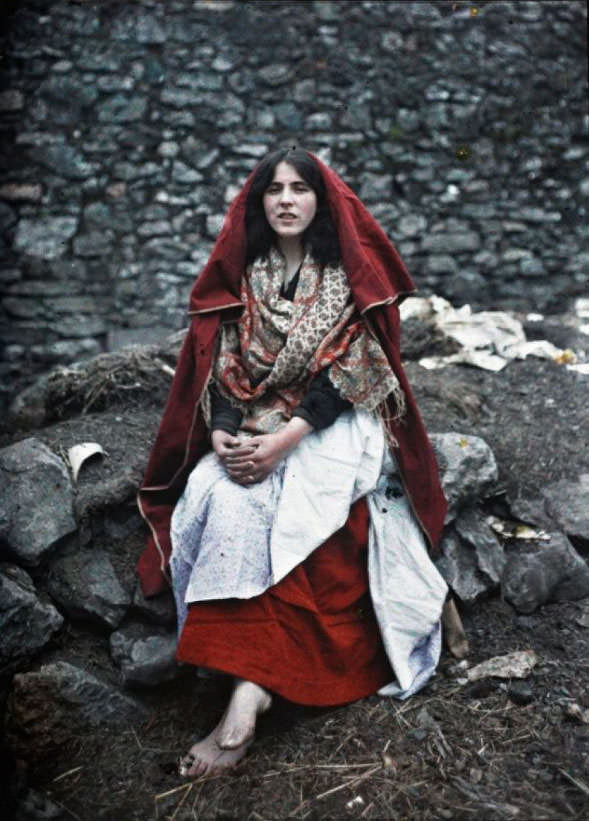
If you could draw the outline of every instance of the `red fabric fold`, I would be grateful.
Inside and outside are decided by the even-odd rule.
[[[296,703],[319,706],[332,706],[351,702],[371,694],[395,678],[386,656],[370,600],[367,567],[367,547],[369,515],[365,499],[353,504],[346,524],[280,582],[259,596],[245,600],[236,599],[198,603],[191,606],[178,648],[177,658],[185,663],[212,668],[253,682]]]

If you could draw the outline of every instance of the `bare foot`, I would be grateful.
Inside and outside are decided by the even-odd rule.
[[[442,621],[446,642],[450,651],[455,658],[462,659],[466,657],[470,651],[470,646],[463,625],[454,600],[450,598],[445,602],[442,613]]]
[[[188,754],[180,760],[178,769],[181,777],[192,777],[206,775],[214,775],[233,768],[242,759],[251,743],[252,739],[235,749],[225,750],[220,748],[218,742],[219,730],[221,726],[221,721],[206,738],[192,746]]]
[[[258,715],[268,710],[271,704],[271,696],[267,691],[254,683],[238,679],[235,684],[229,705],[218,725],[205,739],[193,745],[188,754],[181,759],[179,766],[179,774],[184,777],[189,776],[214,775],[232,768],[242,759],[253,740]]]
[[[256,683],[238,679],[235,685],[229,705],[220,725],[220,732],[218,738],[219,747],[225,750],[235,750],[253,739],[258,716],[267,711],[271,705],[271,695]]]

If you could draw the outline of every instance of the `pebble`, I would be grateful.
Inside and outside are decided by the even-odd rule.
[[[521,706],[527,705],[531,703],[536,699],[532,687],[526,681],[513,681],[509,687],[508,694],[509,699],[514,703]]]

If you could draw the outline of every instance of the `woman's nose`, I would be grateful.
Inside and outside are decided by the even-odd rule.
[[[291,203],[293,199],[292,191],[289,189],[285,187],[282,191],[281,196],[281,203],[285,204],[286,203]]]

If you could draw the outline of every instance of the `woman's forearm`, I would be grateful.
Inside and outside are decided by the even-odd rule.
[[[314,430],[313,426],[301,417],[292,417],[286,425],[278,431],[277,435],[288,452],[295,448],[302,439],[306,435]]]

